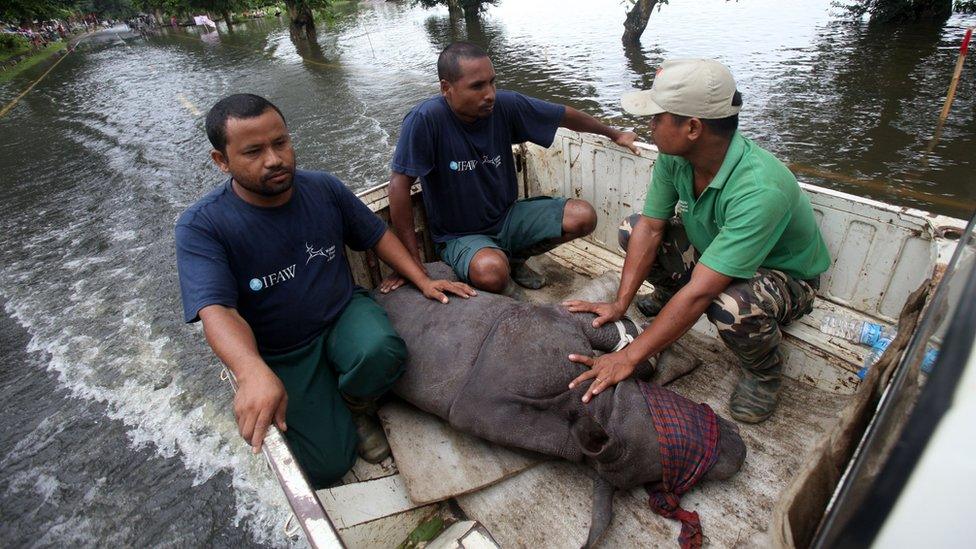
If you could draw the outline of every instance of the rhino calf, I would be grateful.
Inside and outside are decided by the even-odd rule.
[[[645,394],[638,382],[632,378],[598,394],[585,405],[581,400],[590,382],[569,390],[568,384],[587,368],[568,360],[568,355],[592,349],[607,352],[640,333],[636,325],[628,319],[593,329],[593,314],[573,314],[558,306],[527,303],[485,292],[469,299],[453,298],[446,305],[426,299],[414,287],[404,287],[388,294],[374,294],[409,349],[405,373],[392,389],[397,395],[426,412],[439,416],[456,429],[498,443],[590,465],[598,474],[590,539],[593,543],[609,522],[612,490],[662,482],[662,450]],[[714,462],[700,479],[725,479],[739,471],[747,451],[734,423],[717,417],[718,440]],[[434,278],[453,278],[450,269],[441,262],[426,266]]]

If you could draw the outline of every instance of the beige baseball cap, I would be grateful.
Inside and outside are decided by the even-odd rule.
[[[736,84],[730,70],[717,61],[705,59],[680,59],[665,61],[657,72],[650,90],[644,90],[623,94],[621,101],[623,109],[630,114],[645,116],[666,112],[679,115],[708,119],[717,119],[739,114],[742,105],[732,106],[733,97],[736,91]]]

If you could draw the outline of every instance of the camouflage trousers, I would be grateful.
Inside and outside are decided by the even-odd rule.
[[[778,347],[783,338],[781,328],[811,311],[820,279],[800,280],[777,270],[760,268],[751,279],[736,279],[711,303],[706,311],[707,318],[715,325],[722,340],[741,362],[742,367],[761,378],[778,378],[782,370],[782,356]],[[676,217],[670,219],[653,267],[647,279],[655,287],[654,300],[664,303],[689,281],[700,254],[690,243],[680,219]],[[635,214],[622,221],[619,231],[619,244],[625,252],[633,228],[641,214]]]

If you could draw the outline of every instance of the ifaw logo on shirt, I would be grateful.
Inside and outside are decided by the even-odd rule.
[[[296,263],[279,270],[259,277],[252,278],[249,282],[249,286],[252,291],[257,292],[284,282],[294,279],[296,275]],[[336,254],[336,246],[333,245],[329,247],[321,246],[317,248],[305,241],[305,252],[307,253],[306,266],[315,259],[321,257],[327,262],[334,261]]]
[[[685,214],[688,210],[688,205],[686,201],[679,199],[676,206],[676,215],[681,215]]]
[[[306,265],[316,257],[324,257],[328,263],[334,259],[336,250],[335,245],[328,248],[321,247],[317,249],[310,245],[306,241],[305,245],[308,256],[306,261]]]
[[[497,155],[493,158],[490,158],[485,154],[480,161],[476,159],[470,160],[451,161],[449,164],[449,168],[453,171],[461,172],[474,170],[478,165],[479,163],[483,165],[491,165],[498,169],[502,162],[501,155]]]
[[[257,292],[269,287],[285,282],[294,278],[297,264],[293,264],[280,270],[260,277],[252,278],[249,283],[250,290]]]

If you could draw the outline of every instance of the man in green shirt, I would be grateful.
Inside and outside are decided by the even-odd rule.
[[[736,131],[742,100],[730,71],[712,60],[690,59],[665,62],[658,72],[651,89],[624,95],[623,106],[631,114],[651,116],[650,129],[660,154],[655,164],[643,211],[623,222],[620,241],[627,254],[616,298],[613,303],[567,302],[569,310],[596,312],[595,327],[622,317],[644,279],[654,284],[655,293],[637,303],[643,313],[657,317],[630,346],[596,358],[573,354],[569,358],[592,367],[569,386],[595,379],[582,399],[587,402],[592,396],[630,376],[638,363],[663,350],[690,329],[703,313],[715,324],[721,338],[740,360],[743,374],[730,399],[730,414],[739,421],[757,423],[766,420],[775,409],[782,382],[781,327],[811,311],[820,276],[831,263],[808,198],[784,164]]]

